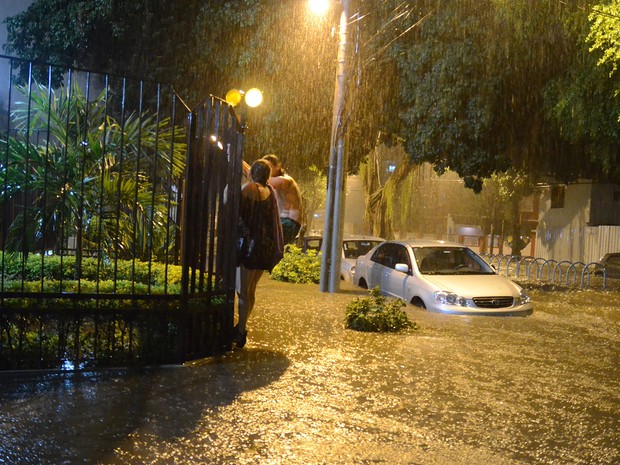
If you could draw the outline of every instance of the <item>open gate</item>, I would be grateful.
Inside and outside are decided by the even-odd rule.
[[[183,301],[186,308],[183,343],[184,358],[195,358],[231,348],[235,293],[237,229],[242,167],[243,123],[227,103],[216,97],[210,97],[190,113],[189,122],[188,152],[182,231]],[[202,308],[207,303],[218,311],[206,313]]]

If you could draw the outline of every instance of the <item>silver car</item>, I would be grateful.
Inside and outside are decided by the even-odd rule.
[[[369,253],[357,259],[353,283],[363,288],[372,288],[379,286],[383,294],[402,299],[414,305],[433,311],[454,314],[515,315],[527,315],[533,313],[533,305],[528,295],[520,286],[495,272],[484,259],[462,244],[439,241],[387,241],[372,249]]]
[[[353,277],[355,270],[356,259],[360,256],[365,254],[378,244],[385,240],[379,237],[364,235],[348,235],[343,238],[343,248],[341,262],[341,279],[348,282],[353,282]],[[315,250],[320,253],[322,242],[322,236],[306,236],[303,241],[302,249],[304,252],[308,250]]]

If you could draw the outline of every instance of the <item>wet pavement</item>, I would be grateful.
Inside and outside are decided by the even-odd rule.
[[[264,277],[258,288],[257,308],[250,322],[247,348],[216,359],[202,360],[183,367],[168,367],[137,373],[116,371],[79,375],[0,375],[0,464],[458,464],[620,464],[620,293],[586,291],[567,293],[534,292],[535,314],[524,318],[447,316],[407,307],[407,311],[422,329],[395,334],[368,334],[343,329],[344,306],[361,292],[348,287],[340,294],[320,294],[317,286],[278,283]]]

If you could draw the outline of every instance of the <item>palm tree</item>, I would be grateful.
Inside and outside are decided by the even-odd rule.
[[[168,211],[175,205],[175,185],[183,172],[185,147],[183,129],[173,126],[170,118],[160,119],[158,112],[122,113],[113,118],[105,89],[91,102],[76,83],[56,90],[46,86],[35,84],[19,88],[27,99],[18,103],[11,116],[17,135],[0,137],[0,205],[4,211],[12,207],[17,213],[3,219],[1,244],[4,250],[24,252],[51,250],[60,254],[74,243],[77,254],[87,253],[103,256],[150,259],[154,256],[166,254],[173,245],[175,224]],[[42,142],[32,142],[36,133],[43,133]]]

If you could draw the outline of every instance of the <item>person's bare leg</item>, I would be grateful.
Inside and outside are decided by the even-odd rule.
[[[263,270],[253,270],[254,272],[252,278],[248,283],[248,304],[247,309],[248,307],[246,323],[250,316],[252,312],[255,305],[256,295],[256,291],[257,285],[259,281],[263,274]]]
[[[263,274],[263,270],[249,270],[242,265],[241,264],[239,271],[238,305],[238,313],[239,317],[237,327],[239,332],[243,335],[246,331],[247,322],[253,309],[255,301],[255,293],[257,284]]]

